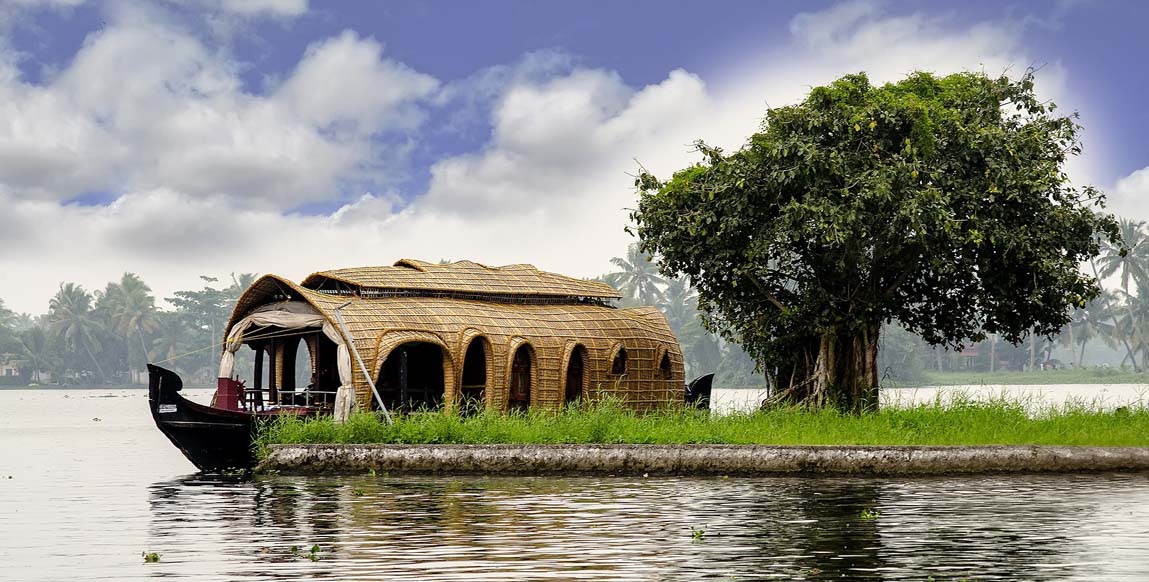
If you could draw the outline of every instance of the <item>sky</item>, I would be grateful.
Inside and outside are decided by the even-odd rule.
[[[1035,67],[1039,94],[1082,116],[1085,152],[1067,167],[1073,181],[1105,190],[1111,211],[1140,221],[1149,219],[1149,113],[1146,107],[1149,4],[1139,0],[971,1],[957,5],[947,1],[656,1],[348,2],[309,0],[0,0],[0,300],[16,312],[43,313],[62,281],[76,282],[93,291],[127,271],[140,275],[160,298],[202,285],[201,274],[227,279],[232,272],[274,273],[298,280],[317,270],[392,263],[401,258],[471,260],[491,265],[526,263],[573,276],[598,276],[634,241],[624,230],[637,199],[632,177],[640,166],[664,177],[698,160],[690,145],[698,138],[733,151],[756,130],[767,108],[796,103],[810,88],[862,70],[875,82],[895,81],[916,70],[1018,75]]]

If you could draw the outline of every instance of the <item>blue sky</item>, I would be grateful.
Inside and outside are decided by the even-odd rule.
[[[1149,219],[1149,163],[1146,59],[1149,4],[1135,1],[991,2],[817,2],[327,2],[292,0],[4,0],[0,5],[0,198],[0,246],[21,251],[0,254],[0,298],[20,311],[39,312],[61,279],[97,287],[127,269],[141,274],[161,294],[196,284],[198,273],[274,272],[298,278],[316,269],[414,258],[468,258],[493,264],[526,262],[582,276],[601,272],[629,241],[622,230],[633,195],[629,176],[637,162],[665,174],[694,160],[687,145],[696,137],[735,148],[753,131],[766,104],[782,105],[843,73],[865,69],[878,81],[894,80],[912,69],[1014,71],[1039,66],[1039,91],[1082,115],[1087,153],[1069,168],[1074,178],[1108,190],[1116,212]]]

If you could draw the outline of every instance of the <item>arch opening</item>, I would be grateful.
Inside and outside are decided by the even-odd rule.
[[[533,349],[526,343],[517,348],[513,356],[512,361],[508,397],[508,411],[529,411],[530,404],[531,380],[534,356]]]
[[[623,347],[619,347],[619,348],[615,355],[611,365],[611,374],[618,375],[625,375],[627,372],[627,350]]]
[[[669,353],[663,353],[663,354],[658,367],[658,378],[661,380],[672,380],[672,371]]]
[[[575,346],[571,353],[565,376],[564,397],[564,403],[568,405],[575,404],[584,396],[586,385],[587,349],[580,344]]]
[[[380,395],[388,409],[403,412],[413,412],[423,410],[434,410],[442,407],[444,399],[444,358],[442,350],[438,345],[426,342],[413,341],[401,344],[388,354],[379,373],[377,385]]]
[[[487,364],[490,348],[487,341],[482,336],[472,339],[465,353],[461,376],[459,410],[462,415],[467,416],[481,413],[485,406],[485,396],[488,380],[488,368]]]

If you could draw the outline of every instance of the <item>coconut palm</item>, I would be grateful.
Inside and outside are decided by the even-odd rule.
[[[1121,289],[1128,294],[1130,281],[1139,286],[1146,286],[1149,282],[1149,234],[1146,230],[1146,223],[1142,221],[1135,222],[1128,219],[1120,219],[1121,244],[1114,244],[1102,239],[1102,253],[1097,260],[1097,273],[1100,278],[1108,278],[1116,274],[1120,275]]]
[[[22,331],[19,338],[21,355],[33,369],[33,379],[37,382],[41,381],[41,371],[53,369],[55,361],[55,352],[48,335],[42,327],[34,326]]]
[[[110,283],[101,299],[105,301],[110,326],[125,340],[125,346],[129,346],[138,341],[140,358],[144,361],[133,367],[138,370],[142,370],[148,356],[148,350],[144,337],[145,332],[153,332],[157,325],[154,298],[150,293],[151,289],[139,277],[132,273],[124,273],[118,283]],[[133,349],[127,348],[129,358]]]
[[[174,360],[181,354],[189,350],[193,340],[191,331],[186,321],[176,313],[164,312],[158,314],[156,331],[152,343],[152,348],[149,352],[149,358],[154,360],[169,361]]]
[[[697,295],[686,277],[668,280],[662,295],[663,300],[660,304],[660,308],[664,313],[673,332],[678,336],[685,325],[698,318],[697,305]]]
[[[1077,367],[1083,367],[1086,345],[1093,340],[1100,340],[1111,348],[1117,347],[1116,338],[1112,337],[1113,326],[1109,323],[1112,319],[1109,314],[1109,298],[1107,294],[1091,302],[1085,308],[1074,310],[1071,321],[1064,328],[1058,339],[1059,343],[1068,347],[1075,357]]]
[[[662,296],[661,286],[666,284],[665,280],[659,276],[657,267],[646,254],[641,251],[638,243],[634,243],[628,246],[627,256],[623,258],[616,257],[611,259],[611,263],[621,270],[613,274],[618,278],[620,290],[625,296],[638,300],[642,305],[655,305]]]
[[[1145,223],[1121,219],[1119,226],[1122,242],[1118,244],[1114,244],[1103,238],[1099,238],[1101,256],[1089,262],[1094,275],[1104,292],[1104,279],[1115,274],[1120,274],[1122,292],[1128,297],[1130,280],[1142,287],[1149,286],[1147,279],[1149,256],[1149,238],[1145,230]],[[1134,371],[1140,372],[1132,339],[1130,335],[1133,318],[1130,313],[1121,310],[1123,299],[1110,300],[1105,311],[1109,317],[1107,325],[1110,337],[1119,342],[1126,351],[1125,360],[1130,361]],[[1124,324],[1119,321],[1119,313],[1124,313]]]
[[[104,379],[105,375],[95,355],[101,348],[99,337],[102,330],[100,323],[92,309],[92,296],[80,286],[73,283],[61,283],[58,293],[49,301],[49,319],[51,323],[51,335],[55,340],[60,342],[66,353],[74,357],[81,352],[86,354],[94,366],[99,378]]]

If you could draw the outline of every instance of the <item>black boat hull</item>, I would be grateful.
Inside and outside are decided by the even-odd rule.
[[[182,388],[182,381],[177,374],[169,370],[149,364],[149,404],[153,418],[160,431],[201,471],[217,471],[252,468],[256,461],[253,446],[254,430],[257,417],[247,412],[226,410],[198,404],[182,397],[179,392]]]

